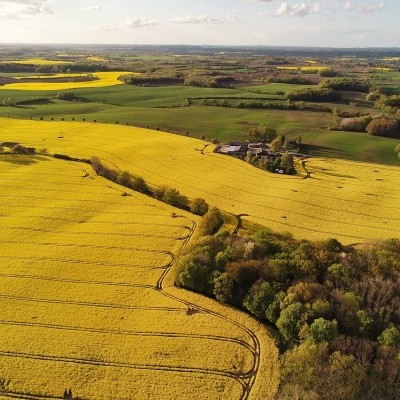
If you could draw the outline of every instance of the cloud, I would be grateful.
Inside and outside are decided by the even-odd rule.
[[[178,24],[215,24],[234,23],[241,22],[240,18],[234,15],[228,15],[222,18],[218,17],[211,16],[207,14],[203,14],[205,15],[195,16],[177,17],[173,19],[166,21],[166,22]]]
[[[363,5],[359,5],[355,2],[351,0],[345,2],[345,4],[343,8],[344,11],[353,12],[360,12],[367,13],[382,10],[386,7],[386,5],[384,1],[382,1],[378,3],[367,3]]]
[[[287,3],[282,3],[280,7],[278,8],[277,13],[278,16],[293,17],[302,17],[311,14],[321,13],[321,6],[319,2],[317,2],[312,5],[308,5],[304,3],[291,5]]]
[[[216,17],[205,14],[204,15],[196,16],[176,17],[176,18],[165,20],[156,20],[144,18],[130,18],[126,20],[119,23],[109,25],[103,28],[104,29],[110,31],[128,29],[137,29],[161,25],[166,24],[191,24],[195,25],[204,24],[221,24],[238,23],[242,21],[237,15],[229,14],[223,17]]]
[[[361,11],[364,12],[371,12],[375,11],[382,10],[385,8],[385,3],[383,2],[377,3],[379,4],[368,3],[361,7]]]
[[[99,5],[92,5],[94,6],[89,6],[84,8],[84,10],[89,11],[99,11],[103,9],[103,6]]]
[[[128,18],[128,19],[116,24],[108,25],[110,26],[105,27],[105,30],[110,31],[129,29],[139,29],[154,26],[160,25],[160,22],[155,20],[151,20],[146,18]]]
[[[28,16],[36,15],[41,14],[51,14],[52,12],[49,6],[51,0],[0,0],[0,18],[24,18]]]

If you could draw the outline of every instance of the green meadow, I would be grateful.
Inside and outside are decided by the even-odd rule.
[[[198,88],[182,86],[145,87],[122,85],[97,88],[73,90],[74,94],[87,100],[83,102],[70,102],[53,99],[58,93],[54,91],[36,91],[28,92],[17,90],[0,90],[0,104],[9,97],[15,102],[38,98],[49,98],[48,103],[0,107],[0,116],[21,119],[48,119],[71,121],[74,117],[76,121],[86,120],[92,122],[141,126],[168,131],[200,138],[204,136],[208,140],[218,140],[226,142],[245,139],[249,129],[260,124],[265,124],[277,130],[279,134],[292,138],[301,136],[305,151],[311,155],[382,163],[392,165],[398,165],[398,159],[394,151],[397,141],[393,139],[370,136],[366,134],[327,130],[338,121],[331,113],[302,110],[282,110],[244,109],[224,107],[204,106],[200,104],[202,99],[229,99],[233,102],[237,102],[241,99],[253,99],[258,102],[271,97],[265,95],[271,85],[270,94],[290,85],[282,84],[255,86],[255,90],[262,90],[263,94],[237,89]]]

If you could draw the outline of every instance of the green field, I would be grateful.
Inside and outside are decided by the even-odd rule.
[[[89,102],[71,102],[52,100],[47,104],[33,104],[14,107],[0,107],[0,116],[26,119],[53,118],[59,121],[63,118],[68,122],[74,118],[78,121],[85,120],[113,124],[117,123],[146,127],[185,134],[199,138],[203,136],[207,139],[217,139],[222,141],[245,140],[247,130],[259,124],[264,124],[277,129],[279,134],[285,135],[289,138],[301,136],[305,147],[304,151],[312,155],[397,165],[398,160],[393,150],[398,141],[392,139],[373,137],[360,133],[340,132],[328,131],[328,127],[336,123],[336,118],[328,112],[282,110],[256,110],[195,105],[187,106],[187,99],[216,98],[229,98],[236,103],[240,99],[263,99],[267,95],[234,89],[216,89],[173,86],[169,87],[142,87],[119,85],[108,87],[73,90],[76,95],[86,98]],[[9,98],[18,101],[40,97],[53,98],[57,92],[41,91],[27,92],[16,90],[0,90],[0,103]],[[267,87],[282,84],[271,84],[263,87]]]

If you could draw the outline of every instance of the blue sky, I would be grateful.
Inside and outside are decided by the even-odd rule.
[[[181,44],[246,45],[270,45],[352,47],[400,47],[400,30],[397,25],[400,14],[400,0],[244,0],[103,0],[0,0],[0,41],[4,43],[62,43]]]

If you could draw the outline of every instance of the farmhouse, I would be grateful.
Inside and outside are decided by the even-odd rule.
[[[263,142],[257,143],[245,143],[231,142],[233,143],[220,145],[215,148],[214,152],[227,155],[233,156],[244,160],[249,153],[259,159],[266,159],[270,161],[274,161],[277,158],[282,156],[282,153],[271,151],[268,144]]]
[[[214,151],[218,153],[225,154],[232,156],[233,156],[244,159],[247,153],[248,149],[248,144],[246,143],[238,143],[234,142],[229,144],[218,146],[217,147]]]

